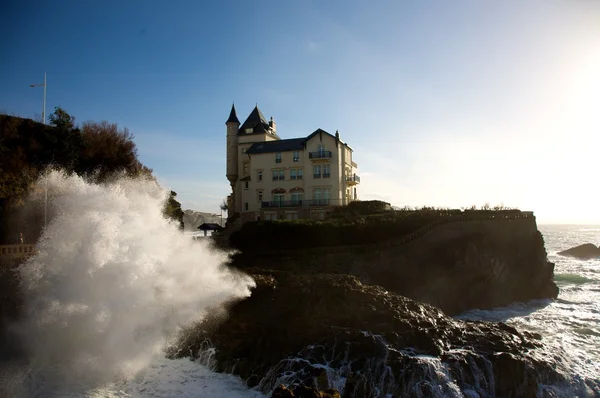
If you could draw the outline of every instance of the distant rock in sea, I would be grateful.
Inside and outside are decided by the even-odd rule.
[[[184,224],[184,231],[197,231],[198,226],[204,223],[212,223],[221,224],[221,219],[220,215],[196,211],[189,209],[184,210],[183,220]]]
[[[600,247],[594,246],[596,245],[589,243],[585,243],[587,244],[580,245],[558,253],[560,255],[564,256],[568,256],[586,260],[600,257]]]

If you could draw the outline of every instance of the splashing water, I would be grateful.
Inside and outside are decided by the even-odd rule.
[[[164,218],[162,211],[168,193],[151,180],[123,178],[105,185],[89,184],[79,177],[52,171],[45,182],[51,194],[51,209],[55,215],[46,228],[37,246],[37,254],[20,267],[25,304],[23,320],[14,326],[29,354],[28,371],[22,378],[24,384],[31,384],[38,394],[52,396],[76,385],[82,390],[91,390],[117,379],[131,378],[157,358],[170,337],[182,326],[201,319],[207,312],[234,298],[248,297],[254,282],[250,277],[229,271],[223,264],[227,255],[210,248],[206,243],[195,242],[182,234],[175,223]]]

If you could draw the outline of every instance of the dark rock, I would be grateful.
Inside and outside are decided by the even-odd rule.
[[[338,390],[332,389],[326,389],[320,392],[317,388],[310,387],[303,385],[298,385],[291,389],[282,384],[281,384],[272,392],[271,398],[293,398],[291,397],[300,398],[342,398]]]
[[[447,225],[433,230],[415,241],[405,244],[391,242],[379,245],[354,246],[295,251],[259,253],[239,253],[232,258],[232,266],[254,274],[256,267],[299,274],[330,273],[355,275],[363,283],[380,285],[386,289],[416,300],[434,305],[448,314],[457,314],[473,308],[488,309],[536,299],[557,298],[558,288],[554,281],[554,264],[548,261],[543,239],[534,222],[530,224],[499,221],[494,224],[467,223],[463,225]]]
[[[558,253],[559,255],[566,256],[574,257],[580,259],[586,260],[600,257],[600,247],[596,247],[596,246],[590,243],[585,243],[587,244],[580,245]]]
[[[197,352],[207,338],[216,346],[217,371],[232,370],[244,379],[257,374],[259,389],[268,394],[283,384],[290,386],[301,385],[315,391],[336,387],[343,397],[391,396],[416,396],[451,395],[457,386],[462,392],[474,391],[481,396],[530,396],[540,383],[549,384],[561,378],[551,363],[538,360],[535,351],[541,347],[539,335],[519,331],[509,325],[480,322],[455,321],[436,308],[390,292],[379,286],[364,285],[354,276],[329,274],[301,275],[267,271],[255,275],[257,286],[250,297],[231,306],[227,319],[214,322],[208,319],[185,335],[173,352]],[[312,393],[302,389],[302,394]],[[280,389],[278,394],[288,393]]]
[[[294,393],[284,385],[280,385],[273,391],[272,396],[272,398],[287,398],[294,397]]]

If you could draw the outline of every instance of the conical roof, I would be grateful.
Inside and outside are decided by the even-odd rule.
[[[237,117],[236,113],[235,106],[233,103],[232,106],[230,114],[228,119],[226,122],[226,124],[232,122],[239,124],[240,123],[238,118]]]
[[[269,124],[258,107],[259,106],[255,106],[255,107],[246,120],[240,128],[240,134],[245,134],[247,129],[252,129],[252,133],[266,133],[269,128]]]

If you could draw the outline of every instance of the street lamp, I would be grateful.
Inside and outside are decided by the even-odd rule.
[[[46,110],[46,86],[47,88],[46,79],[46,73],[44,73],[44,83],[42,84],[31,84],[30,87],[34,87],[43,86],[44,88],[43,105],[42,114],[43,124],[46,124],[46,118],[45,120]]]

